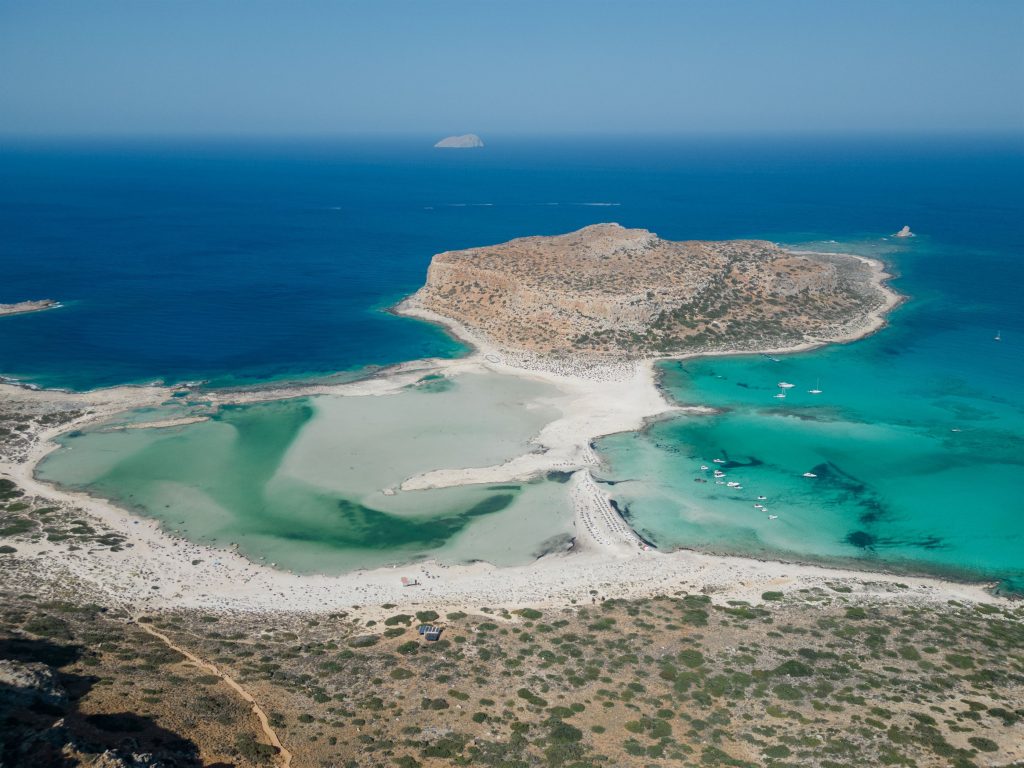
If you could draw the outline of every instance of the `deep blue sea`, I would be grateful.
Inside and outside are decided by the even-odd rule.
[[[610,480],[627,480],[611,487],[637,528],[658,544],[813,559],[839,558],[1024,582],[1024,300],[1024,141],[1017,139],[633,140],[491,139],[482,151],[435,151],[428,140],[230,143],[10,143],[0,146],[0,302],[53,297],[67,306],[38,314],[0,318],[0,373],[44,386],[84,389],[128,382],[205,380],[222,385],[349,371],[426,356],[457,356],[463,349],[433,326],[388,315],[384,309],[421,284],[432,253],[534,234],[554,234],[605,221],[647,228],[669,239],[764,238],[790,245],[880,255],[898,275],[895,287],[910,298],[880,334],[857,343],[771,361],[749,357],[665,365],[665,384],[681,401],[717,404],[720,416],[662,423],[644,433],[616,436],[601,442]],[[772,497],[774,520],[711,484],[694,483],[698,465],[723,454],[738,464],[731,471]],[[781,378],[798,384],[785,402],[771,398]],[[813,490],[792,480],[812,468],[822,482]],[[887,238],[906,223],[920,236],[904,242]],[[818,383],[823,395],[805,394]]]

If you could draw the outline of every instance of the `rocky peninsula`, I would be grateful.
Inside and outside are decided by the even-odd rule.
[[[850,255],[794,252],[761,240],[701,241],[667,241],[644,229],[628,229],[616,224],[597,224],[560,236],[522,238],[498,245],[440,253],[432,259],[425,285],[399,308],[409,314],[432,315],[459,326],[479,342],[508,354],[552,360],[584,357],[601,364],[712,353],[776,350],[857,338],[880,327],[882,314],[895,304],[897,296],[883,284],[888,277],[878,262]]]

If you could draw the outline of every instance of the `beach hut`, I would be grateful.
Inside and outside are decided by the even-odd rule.
[[[437,641],[443,631],[443,627],[427,624],[421,624],[417,629],[418,633],[423,636],[424,636],[427,641]]]

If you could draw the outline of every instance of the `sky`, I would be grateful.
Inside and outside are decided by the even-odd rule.
[[[172,0],[0,0],[0,136],[318,136],[476,133],[489,134],[903,134],[1024,133],[1024,0],[715,0],[509,0],[334,0]]]

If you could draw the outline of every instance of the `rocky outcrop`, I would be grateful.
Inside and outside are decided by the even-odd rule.
[[[61,306],[57,301],[49,299],[44,300],[26,301],[8,304],[0,304],[0,315],[7,315],[41,311]]]
[[[909,238],[917,236],[911,231],[910,227],[905,225],[901,229],[892,236],[899,238]]]
[[[481,138],[474,134],[463,134],[465,135],[451,136],[447,137],[437,142],[434,146],[436,148],[482,148],[484,144]]]
[[[51,707],[59,707],[67,704],[67,694],[53,669],[42,663],[0,659],[0,713],[42,704]]]
[[[854,256],[791,253],[763,240],[666,242],[647,230],[624,228],[616,224],[600,224],[555,237],[526,237],[498,245],[437,254],[430,263],[425,286],[403,304],[410,309],[421,308],[455,321],[501,349],[559,357],[582,352],[608,358],[637,358],[718,349],[766,348],[837,335],[849,324],[862,321],[885,297],[871,280],[871,266]]]

